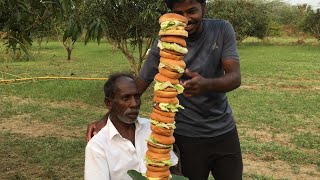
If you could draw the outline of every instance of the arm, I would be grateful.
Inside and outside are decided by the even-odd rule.
[[[99,120],[89,124],[87,127],[86,136],[86,141],[89,142],[89,140],[101,130],[106,124],[108,119],[109,113],[106,113],[103,117],[103,118]]]
[[[99,146],[91,142],[89,142],[86,147],[85,154],[85,170],[84,179],[87,180],[110,180],[110,176],[108,163],[104,152],[103,151]]]
[[[196,72],[189,72],[187,69],[186,74],[187,76],[191,77],[191,79],[186,81],[181,84],[185,87],[184,94],[187,97],[194,96],[202,94],[206,92],[214,91],[215,92],[228,92],[233,90],[239,87],[241,83],[241,81],[240,64],[238,60],[228,59],[223,61],[223,65],[225,73],[224,76],[216,78],[205,78],[200,75]]]
[[[224,75],[220,77],[214,78],[205,78],[200,75],[196,72],[189,72],[187,69],[186,74],[188,76],[192,78],[186,81],[182,84],[185,88],[184,95],[188,97],[202,94],[206,92],[228,92],[233,90],[240,86],[241,82],[241,78],[239,58],[236,45],[236,39],[234,30],[231,24],[225,21],[223,28],[223,44],[222,49],[221,62],[223,66],[224,71]]]
[[[136,82],[138,89],[139,93],[142,95],[148,87],[148,86],[151,84],[144,81],[138,77],[137,79],[136,77]]]

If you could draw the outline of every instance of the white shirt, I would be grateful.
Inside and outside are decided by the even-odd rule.
[[[133,180],[127,173],[127,171],[132,169],[142,173],[146,173],[146,168],[144,159],[145,153],[147,150],[147,144],[146,140],[149,136],[151,132],[150,125],[150,121],[147,119],[138,117],[138,120],[135,124],[136,127],[135,132],[135,147],[131,141],[126,139],[122,137],[114,126],[110,119],[108,119],[106,126],[99,131],[88,143],[86,147],[85,158],[85,180]],[[177,164],[178,160],[175,154],[171,150],[171,159],[173,165]]]

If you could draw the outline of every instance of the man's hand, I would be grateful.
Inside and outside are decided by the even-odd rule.
[[[91,123],[87,126],[86,139],[86,140],[88,143],[90,139],[95,135],[106,125],[108,118],[107,113],[101,120]]]
[[[186,75],[192,78],[188,80],[187,80],[182,83],[182,86],[185,88],[183,94],[185,95],[183,96],[189,97],[199,95],[206,91],[205,90],[206,79],[201,76],[201,75],[196,72],[191,72],[187,69],[186,68],[185,75]]]

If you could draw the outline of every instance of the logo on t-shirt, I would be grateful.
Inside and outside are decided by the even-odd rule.
[[[214,50],[219,48],[217,44],[215,42],[214,45],[212,47],[213,51]]]

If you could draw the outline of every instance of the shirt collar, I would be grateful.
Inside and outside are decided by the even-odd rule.
[[[108,134],[109,134],[108,136],[109,140],[113,139],[113,137],[118,136],[122,137],[121,136],[120,133],[118,131],[115,127],[110,119],[110,115],[109,114],[106,126]],[[138,132],[141,128],[141,120],[138,116],[137,118],[137,121],[135,123],[135,128],[136,126],[135,132]]]

